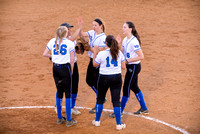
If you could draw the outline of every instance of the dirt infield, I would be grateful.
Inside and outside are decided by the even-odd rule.
[[[92,21],[97,17],[102,17],[106,24],[106,35],[111,34],[115,35],[120,34],[123,38],[122,31],[122,27],[123,23],[129,20],[134,22],[141,38],[143,51],[146,58],[142,62],[142,70],[139,77],[139,83],[150,113],[149,117],[152,117],[168,123],[194,134],[200,133],[200,100],[198,96],[200,93],[200,31],[200,0],[194,0],[111,0],[0,0],[0,103],[0,108],[5,107],[34,106],[54,106],[56,90],[52,75],[52,63],[46,58],[41,56],[49,40],[54,37],[56,28],[63,22],[67,22],[77,27],[77,19],[80,15],[84,21],[84,26],[83,30],[87,31],[92,29]],[[31,109],[0,109],[0,133],[81,133],[85,134],[122,133],[134,134],[143,133],[152,133],[157,134],[164,133],[182,133],[165,125],[138,117],[125,114],[121,121],[127,124],[127,128],[119,132],[115,131],[115,120],[108,117],[110,112],[103,112],[101,119],[101,127],[93,127],[91,123],[95,116],[88,113],[89,109],[79,109],[83,113],[78,116],[71,115],[79,122],[76,126],[68,128],[64,125],[56,125],[57,116],[52,108],[35,108]],[[80,79],[78,96],[76,105],[82,107],[93,107],[95,104],[95,95],[85,82],[86,71],[89,60],[87,53],[78,56],[78,63]],[[124,111],[132,113],[138,109],[139,105],[133,93],[132,92],[130,98]],[[108,101],[104,106],[105,109],[112,109],[110,91],[107,94]],[[123,70],[123,79],[125,72]]]

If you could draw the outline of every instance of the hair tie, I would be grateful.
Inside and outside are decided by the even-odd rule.
[[[110,45],[107,41],[107,44],[110,48],[111,45],[111,43]]]

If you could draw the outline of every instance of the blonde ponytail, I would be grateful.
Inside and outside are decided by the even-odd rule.
[[[67,36],[68,30],[65,26],[61,26],[59,27],[58,27],[56,31],[56,35],[55,44],[56,50],[58,53],[59,55],[60,51],[60,46],[62,42],[63,38]],[[57,41],[59,40],[59,45],[57,45]]]

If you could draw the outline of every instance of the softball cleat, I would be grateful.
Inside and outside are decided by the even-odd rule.
[[[66,126],[69,127],[77,124],[77,121],[73,119],[70,120],[72,121],[68,121],[67,119],[66,124]]]
[[[66,122],[66,118],[64,117],[63,116],[60,120],[58,117],[57,122],[57,124],[63,124],[63,122]]]
[[[121,123],[121,125],[116,125],[116,130],[121,130],[127,127],[126,126],[124,123]]]
[[[149,113],[148,109],[146,110],[144,110],[140,108],[137,112],[134,112],[134,114],[140,115],[141,114],[148,115]]]
[[[82,113],[75,108],[72,108],[71,111],[72,114],[77,115],[81,114]]]
[[[92,123],[94,126],[100,126],[100,121],[97,121],[93,120]]]

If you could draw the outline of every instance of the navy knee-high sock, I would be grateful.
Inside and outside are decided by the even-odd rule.
[[[62,110],[62,99],[58,98],[56,98],[57,111],[57,115],[59,119],[62,119],[62,112],[61,114]]]
[[[139,93],[135,94],[138,101],[139,101],[140,105],[143,110],[147,110],[147,109],[144,99],[142,92],[140,91]]]
[[[66,112],[67,120],[70,121],[71,121],[71,98],[66,98]]]
[[[129,97],[123,96],[121,102],[121,113],[123,113],[125,107],[127,102],[128,102]]]
[[[114,107],[114,112],[117,125],[121,125],[121,107]]]
[[[71,94],[71,99],[72,103],[71,107],[72,109],[75,105],[76,100],[77,96],[77,94]]]
[[[103,104],[96,104],[96,117],[95,121],[100,121],[100,119],[103,109]]]

